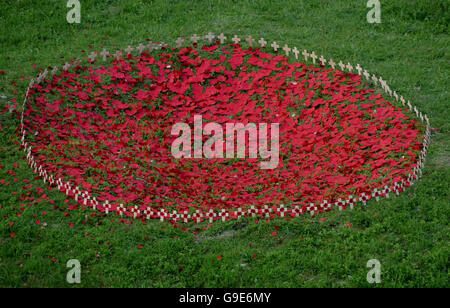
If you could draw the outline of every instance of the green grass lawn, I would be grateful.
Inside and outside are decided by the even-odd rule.
[[[430,117],[432,127],[437,129],[433,135],[422,178],[402,195],[352,210],[289,220],[281,219],[256,223],[251,219],[222,223],[193,225],[190,232],[174,229],[169,223],[133,221],[131,225],[120,222],[116,216],[103,217],[90,210],[69,211],[63,194],[50,189],[28,167],[17,136],[19,121],[13,113],[0,114],[0,287],[71,287],[66,281],[67,260],[79,259],[82,269],[82,287],[449,287],[449,220],[450,154],[449,75],[450,69],[449,2],[424,0],[382,1],[382,24],[369,24],[366,20],[366,0],[250,1],[211,1],[82,0],[81,24],[67,24],[66,0],[2,0],[0,4],[0,69],[5,75],[0,74],[0,109],[14,101],[21,103],[28,83],[24,78],[37,75],[39,68],[61,64],[69,59],[84,56],[93,50],[124,48],[129,45],[136,46],[147,39],[172,43],[180,36],[223,32],[227,35],[248,35],[284,43],[355,64],[359,63],[370,72],[383,77],[394,90],[403,95]],[[366,280],[369,259],[378,259],[381,263],[381,284],[371,285]]]

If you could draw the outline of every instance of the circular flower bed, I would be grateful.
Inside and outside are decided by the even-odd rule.
[[[372,198],[387,197],[392,190],[398,193],[416,179],[426,153],[428,130],[423,115],[418,122],[409,108],[390,102],[365,79],[358,64],[358,73],[349,72],[351,66],[327,67],[324,60],[315,65],[290,61],[286,55],[266,48],[243,47],[239,44],[220,44],[214,41],[204,46],[196,43],[189,47],[170,48],[166,45],[133,53],[109,55],[108,60],[103,62],[100,55],[94,53],[84,65],[80,62],[65,65],[61,73],[44,73],[30,86],[23,114],[23,141],[30,163],[36,172],[84,205],[106,212],[117,212],[122,215],[189,222],[194,221],[238,218],[243,215],[294,216],[307,212],[315,213],[329,210],[334,206],[343,209]],[[176,138],[171,131],[176,123],[186,123],[193,127],[195,115],[202,115],[203,126],[209,123],[279,123],[279,163],[274,169],[260,169],[261,158],[174,158],[170,148]],[[203,143],[209,138],[203,135]]]

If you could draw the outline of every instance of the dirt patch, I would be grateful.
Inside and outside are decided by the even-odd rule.
[[[196,238],[196,242],[202,242],[210,240],[219,240],[221,239],[233,237],[237,232],[236,230],[227,230],[220,234],[215,236],[200,236]]]

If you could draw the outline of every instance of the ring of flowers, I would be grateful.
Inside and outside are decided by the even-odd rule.
[[[376,85],[380,84],[385,93],[401,103],[417,116],[426,126],[421,152],[412,173],[402,180],[383,187],[375,188],[371,194],[362,194],[358,196],[349,195],[347,199],[330,202],[325,200],[320,204],[311,204],[306,207],[306,211],[298,206],[284,206],[283,204],[270,207],[266,205],[262,208],[256,208],[252,206],[231,211],[223,209],[219,212],[212,209],[205,212],[197,210],[193,213],[186,211],[180,212],[174,211],[170,213],[163,209],[156,210],[149,208],[142,210],[136,206],[129,208],[122,204],[114,205],[107,200],[101,203],[87,191],[81,191],[79,187],[73,187],[70,181],[65,181],[61,178],[57,178],[40,165],[32,152],[32,148],[26,140],[26,132],[24,126],[24,111],[29,93],[35,84],[40,84],[49,74],[56,75],[58,68],[54,67],[53,72],[43,71],[36,79],[32,79],[27,89],[22,107],[21,120],[21,144],[25,153],[27,153],[27,161],[34,172],[43,178],[44,182],[56,187],[77,202],[106,214],[114,212],[121,216],[148,219],[159,219],[163,221],[182,222],[187,223],[192,221],[199,223],[205,220],[213,221],[220,220],[238,219],[244,216],[261,217],[270,217],[274,215],[282,217],[288,216],[297,217],[306,213],[313,215],[321,211],[328,211],[334,208],[341,210],[348,208],[353,209],[357,203],[365,204],[372,198],[378,200],[383,197],[388,198],[393,191],[397,195],[413,184],[421,175],[430,140],[430,125],[428,117],[422,113],[408,101],[391,89],[383,78],[371,75],[359,65],[353,67],[350,63],[346,65],[341,61],[337,64],[331,59],[326,59],[322,56],[318,59],[323,66],[328,65],[334,69],[338,65],[344,71],[352,72],[355,68],[358,74],[363,76]],[[145,50],[159,49],[168,45],[151,42],[145,45],[141,44],[134,49],[129,46],[124,52],[129,55],[134,50],[141,53]],[[195,45],[202,39],[211,42],[216,38],[222,45],[227,39],[222,32],[217,38],[212,32],[203,37],[192,36],[191,40]],[[123,51],[118,51],[113,55],[104,49],[101,53],[92,53],[89,57],[89,61],[93,62],[98,55],[102,56],[105,62],[112,57],[117,58],[123,55]],[[310,58],[312,63],[316,64],[318,57],[315,53],[304,50],[302,54],[307,62]],[[296,47],[290,48],[287,44],[281,49],[288,55],[292,52],[297,60],[300,52]],[[71,63],[67,63],[61,68],[66,71],[72,66],[79,65],[80,59]],[[187,40],[179,37],[176,42],[176,47],[181,47]],[[245,39],[249,46],[255,45],[255,40],[250,36]],[[275,52],[281,47],[274,41],[270,46]],[[236,34],[231,40],[236,44],[242,41]],[[262,38],[257,42],[263,47],[268,43]]]

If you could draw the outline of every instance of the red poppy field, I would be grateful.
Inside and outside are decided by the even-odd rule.
[[[360,75],[331,68],[319,64],[313,65],[291,61],[282,54],[272,52],[265,48],[245,48],[238,44],[198,46],[169,48],[111,58],[111,63],[93,59],[85,64],[72,63],[72,67],[54,75],[48,74],[42,82],[31,87],[23,116],[26,148],[34,159],[32,166],[50,182],[78,201],[80,207],[90,206],[103,212],[116,212],[122,215],[175,221],[228,220],[244,215],[279,216],[297,216],[307,212],[312,214],[329,211],[335,206],[340,209],[354,206],[357,202],[389,195],[391,191],[400,192],[411,183],[411,176],[422,161],[425,124],[417,120],[408,109],[387,99]],[[174,124],[182,122],[193,126],[194,115],[202,115],[204,123],[280,123],[280,163],[274,170],[260,170],[257,158],[174,159],[170,150],[174,137],[170,132]]]

